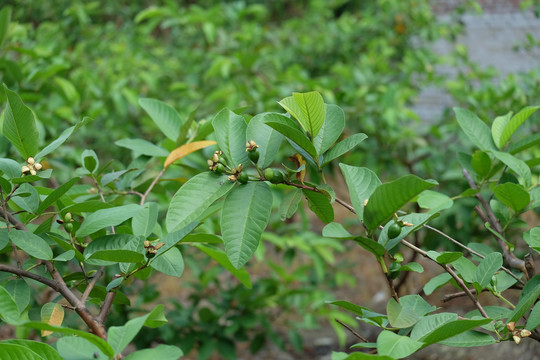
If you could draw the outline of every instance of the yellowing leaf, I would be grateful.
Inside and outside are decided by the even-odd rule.
[[[54,303],[46,303],[41,310],[41,318],[42,322],[46,323],[49,325],[57,326],[61,326],[64,316],[64,310],[60,304]],[[53,331],[45,330],[41,330],[41,336],[47,336],[53,333]]]
[[[206,140],[202,141],[198,141],[186,144],[179,147],[172,151],[168,156],[165,161],[164,165],[164,169],[168,168],[168,166],[185,156],[200,149],[204,148],[208,146],[216,144],[216,141],[211,141]]]
[[[303,165],[303,169],[296,173],[296,176],[297,180],[303,184],[303,181],[306,174],[305,165],[306,167],[306,162],[302,156],[297,153],[293,156],[288,159],[295,163],[297,169],[300,169]]]

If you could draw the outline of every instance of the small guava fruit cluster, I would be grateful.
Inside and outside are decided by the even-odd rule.
[[[231,168],[228,164],[226,159],[222,151],[215,151],[212,157],[206,161],[209,165],[209,169],[217,174],[228,174],[228,180],[233,181],[237,181],[241,184],[245,184],[250,180],[249,175],[245,172],[242,164],[240,164],[234,168]],[[257,165],[260,155],[258,149],[259,146],[252,140],[246,142],[245,146],[248,157],[251,162],[255,167],[260,177],[253,177],[253,180],[265,180],[275,184],[282,183],[284,180],[284,173],[278,169],[268,168],[261,170]]]
[[[34,158],[33,157],[29,157],[26,161],[26,165],[22,166],[21,170],[23,174],[29,173],[32,175],[36,175],[38,171],[42,169],[42,165],[40,163],[36,162]]]
[[[517,329],[515,325],[515,322],[509,322],[506,326],[509,332],[511,332],[513,339],[517,345],[521,342],[522,338],[528,337],[532,334],[529,330],[525,329]]]
[[[67,212],[61,219],[57,219],[56,222],[63,225],[66,232],[71,233],[72,233],[74,227],[73,222],[74,224],[74,220],[72,214],[73,213]]]

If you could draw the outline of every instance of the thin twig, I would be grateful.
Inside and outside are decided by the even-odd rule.
[[[141,198],[140,205],[143,206],[150,192],[164,173],[166,169],[167,168],[163,168],[160,172],[152,182],[146,191]]]
[[[489,204],[479,192],[475,196],[482,206],[485,212],[485,214],[479,211],[479,208],[475,207],[475,211],[484,221],[487,217],[488,222],[491,226],[501,237],[496,236],[492,234],[502,251],[503,257],[507,264],[512,268],[518,269],[528,276],[528,273],[524,261],[516,257],[508,248],[506,244],[502,239],[503,233],[501,225],[494,213]],[[461,171],[472,189],[479,189],[466,169]]]
[[[449,265],[444,265],[440,264],[429,257],[425,251],[419,248],[414,245],[403,239],[400,242],[404,245],[417,252],[423,256],[433,261],[437,264],[445,269],[465,292],[479,311],[484,318],[488,318],[487,314],[480,303],[477,300],[474,295],[470,292],[468,288],[461,278],[451,269]]]
[[[87,286],[85,290],[80,299],[83,304],[85,304],[87,299],[98,280],[100,278],[104,271],[104,267],[102,266],[94,275],[91,281]]]
[[[486,257],[463,244],[462,243],[443,232],[426,224],[424,227],[437,233],[449,240],[453,243],[461,247],[466,250],[470,253],[483,259]],[[501,269],[511,276],[519,282],[524,285],[525,283],[524,281],[519,278],[508,269],[503,266],[499,269]]]
[[[337,322],[344,327],[350,331],[351,333],[362,341],[366,343],[370,342],[369,341],[359,334],[353,329],[338,319],[335,319],[336,323]]]

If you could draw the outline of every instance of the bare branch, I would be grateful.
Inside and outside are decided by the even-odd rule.
[[[353,329],[338,319],[335,319],[336,323],[337,322],[344,327],[350,331],[351,333],[362,341],[366,343],[369,342],[368,340],[363,337],[359,334]]]

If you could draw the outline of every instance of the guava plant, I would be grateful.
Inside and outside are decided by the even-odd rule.
[[[166,324],[162,304],[120,326],[105,326],[113,304],[128,306],[130,300],[123,292],[135,277],[146,280],[157,271],[177,278],[183,274],[185,247],[196,248],[219,263],[248,288],[252,283],[245,266],[257,249],[271,214],[275,188],[286,192],[278,210],[282,220],[293,217],[304,198],[312,212],[326,224],[323,236],[354,242],[374,255],[387,281],[390,296],[385,315],[345,301],[331,303],[357,315],[359,319],[382,329],[375,343],[362,339],[354,348],[375,348],[379,355],[360,353],[334,354],[334,358],[402,358],[436,342],[451,346],[480,346],[513,339],[517,344],[524,338],[540,339],[535,329],[540,323],[540,308],[534,304],[540,293],[540,277],[535,274],[531,255],[521,259],[514,255],[514,238],[519,234],[534,251],[540,250],[538,227],[525,231],[518,215],[540,205],[540,198],[531,169],[537,163],[534,158],[525,161],[518,158],[539,143],[540,137],[532,135],[511,143],[512,134],[539,107],[532,107],[495,119],[491,130],[475,114],[456,108],[457,122],[478,149],[472,155],[458,154],[469,189],[453,198],[432,190],[438,182],[409,175],[383,184],[369,168],[338,164],[347,184],[351,202],[338,198],[326,179],[325,168],[359,145],[367,136],[359,133],[341,139],[345,125],[344,112],[336,105],[326,104],[318,92],[296,93],[278,102],[287,113],[262,113],[252,117],[224,109],[209,122],[183,121],[171,107],[153,98],[138,101],[174,146],[171,151],[143,139],[121,139],[117,143],[147,157],[149,162],[162,158],[161,170],[146,172],[147,162],[132,163],[123,170],[107,172],[109,164],[101,165],[97,156],[91,149],[84,150],[75,177],[59,182],[53,175],[54,151],[91,119],[86,119],[66,130],[46,147],[40,147],[39,134],[33,114],[16,93],[4,87],[7,101],[3,116],[3,134],[17,153],[13,158],[0,158],[0,200],[4,225],[0,239],[6,263],[1,264],[0,315],[3,321],[16,327],[18,340],[0,341],[0,351],[13,357],[23,354],[29,359],[118,359],[143,326],[156,327]],[[400,295],[394,283],[407,272],[423,272],[421,264],[403,261],[402,248],[407,248],[439,265],[445,271],[424,285],[426,295],[449,282],[471,299],[471,311],[465,314],[441,312],[418,295]],[[474,209],[499,247],[497,251],[485,244],[460,242],[427,224],[441,212],[451,208],[456,199],[473,196],[480,204]],[[464,249],[460,252],[438,252],[407,241],[413,233],[423,230],[438,232],[441,237]],[[189,161],[195,171],[163,207],[163,183],[178,183],[172,176],[178,175],[178,162]],[[182,350],[174,346],[163,344],[127,355],[125,359],[180,358]],[[335,220],[333,203],[355,213],[364,232],[353,235]],[[492,293],[505,306],[483,306],[476,295],[484,291]],[[42,337],[59,337],[55,343],[27,340],[31,329],[39,330]],[[32,299],[47,287],[54,294],[46,304]],[[64,323],[64,312],[76,313],[83,324]],[[206,221],[219,217],[218,233],[210,233]],[[516,305],[505,297],[506,291],[521,291]],[[425,210],[414,212],[402,211],[411,200]],[[193,154],[202,151],[207,160]]]

